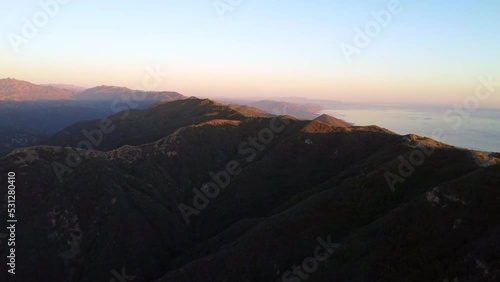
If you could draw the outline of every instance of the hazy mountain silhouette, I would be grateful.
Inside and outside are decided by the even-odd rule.
[[[0,79],[0,101],[59,101],[63,100],[86,101],[112,101],[119,100],[142,101],[148,101],[156,103],[164,101],[171,101],[186,98],[175,92],[146,91],[132,90],[124,87],[110,86],[101,86],[87,89],[76,86],[70,86],[61,84],[45,85],[38,85],[25,81],[8,78],[6,79]]]
[[[81,86],[65,84],[43,84],[43,86],[51,86],[57,88],[63,89],[75,92],[75,93],[84,91],[86,88]]]
[[[52,100],[72,100],[75,92],[50,86],[45,86],[33,84],[28,82],[9,78],[5,79],[0,79],[0,101],[29,101]]]
[[[278,100],[264,100],[256,101],[233,99],[224,98],[220,99],[217,99],[225,103],[245,105],[257,108],[269,113],[276,115],[289,115],[297,117],[303,119],[312,119],[316,118],[319,114],[318,114],[323,108],[320,104],[306,103],[295,103],[285,102]]]
[[[175,92],[139,91],[121,87],[103,86],[88,89],[81,92],[66,89],[62,84],[57,87],[37,85],[24,81],[12,79],[0,79],[0,127],[21,127],[45,133],[52,133],[60,130],[78,121],[99,119],[126,109],[146,109],[159,102],[180,99],[186,98]]]

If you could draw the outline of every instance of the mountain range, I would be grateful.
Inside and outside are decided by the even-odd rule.
[[[74,85],[54,84],[38,85],[25,81],[9,78],[0,80],[0,128],[4,135],[5,142],[0,145],[0,155],[22,145],[18,142],[7,142],[13,140],[20,130],[29,132],[36,141],[44,140],[50,135],[80,121],[90,121],[107,117],[123,110],[146,109],[156,104],[187,98],[177,92],[159,91],[146,91],[134,90],[123,87],[113,86],[99,86],[88,89]],[[322,108],[318,105],[312,104],[299,104],[268,100],[254,101],[233,100],[233,107],[245,112],[245,107],[254,107],[260,109],[262,115],[269,113],[277,115],[283,115],[287,114],[306,119],[314,119]],[[22,143],[27,145],[32,143]],[[252,109],[254,112],[258,109]]]
[[[16,171],[16,200],[24,207],[17,211],[18,264],[16,278],[20,281],[117,281],[117,273],[129,281],[208,282],[212,281],[243,282],[305,281],[443,281],[456,278],[460,281],[500,281],[500,155],[458,148],[416,135],[399,135],[378,126],[359,126],[325,115],[309,120],[286,115],[277,115],[249,106],[226,105],[211,100],[193,98],[159,102],[147,109],[128,109],[93,121],[80,121],[57,132],[41,145],[16,149],[0,159],[0,182],[6,184],[8,171]],[[7,250],[1,245],[0,264],[6,265]]]
[[[5,141],[0,144],[0,155],[7,152],[11,149],[29,144],[7,140],[14,140],[21,130],[29,133],[38,142],[45,139],[49,135],[59,131],[79,121],[99,119],[126,109],[146,109],[157,103],[187,98],[175,92],[161,92],[132,90],[124,87],[102,86],[86,89],[75,86],[62,85],[58,84],[52,85],[37,85],[24,81],[12,79],[0,79],[0,130],[3,134]]]
[[[75,92],[68,90],[50,86],[45,86],[33,84],[25,81],[15,80],[17,79],[6,78],[8,79],[0,79],[0,101],[28,101],[51,100],[72,100]]]
[[[45,85],[38,85],[25,81],[9,78],[5,79],[0,79],[0,101],[20,102],[23,101],[59,101],[63,100],[80,101],[110,101],[119,100],[152,101],[156,103],[164,101],[171,101],[177,99],[181,99],[185,97],[176,92],[154,91],[146,91],[132,90],[124,87],[108,86],[100,86],[88,89],[82,87],[59,84]]]

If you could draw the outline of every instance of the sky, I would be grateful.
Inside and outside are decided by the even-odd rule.
[[[139,89],[176,91],[188,96],[209,97],[286,97],[295,96],[352,102],[442,104],[460,103],[475,93],[481,77],[500,82],[500,1],[433,0],[346,0],[168,0],[164,1],[142,0],[99,1],[95,0],[17,0],[0,2],[0,78],[12,77],[39,84],[60,83],[92,87],[100,85],[116,85]],[[481,100],[481,107],[500,107],[500,89],[486,101]],[[155,69],[163,74],[153,86],[143,84],[149,70]]]

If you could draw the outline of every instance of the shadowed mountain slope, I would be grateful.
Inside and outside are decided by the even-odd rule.
[[[17,150],[0,159],[0,181],[6,183],[7,171],[16,171],[17,201],[24,204],[18,212],[17,239],[23,247],[18,249],[20,260],[16,277],[22,281],[108,281],[114,277],[111,271],[123,269],[137,281],[199,282],[220,281],[300,281],[293,269],[315,253],[319,237],[337,244],[334,252],[312,272],[307,274],[308,281],[437,281],[457,277],[463,281],[499,281],[500,198],[500,159],[494,158],[484,164],[483,156],[415,135],[401,136],[379,127],[337,127],[318,121],[299,120],[287,117],[272,117],[240,111],[208,100],[189,99],[161,104],[145,111],[130,111],[124,120],[119,118],[124,112],[111,116],[115,130],[104,136],[103,144],[113,149],[106,151],[87,151],[55,146],[39,146]],[[66,130],[68,138],[58,144],[77,142],[80,130],[92,128],[82,122]],[[387,180],[387,172],[398,174],[403,162],[403,179],[391,187]],[[0,263],[6,263],[6,249],[0,249]],[[128,145],[120,144],[122,136],[129,138]]]
[[[228,106],[206,99],[191,98],[177,101],[160,103],[147,110],[129,110],[115,114],[104,120],[82,121],[55,134],[46,143],[51,145],[78,147],[79,142],[87,140],[93,141],[93,149],[104,150],[114,149],[124,145],[138,145],[151,142],[174,133],[178,128],[213,120],[242,120],[252,117],[270,117],[270,115],[257,109],[243,106]],[[105,130],[101,129],[103,123],[109,123]]]
[[[44,140],[48,137],[47,135],[31,129],[22,128],[18,127],[0,127],[0,156],[11,151],[16,148],[29,146],[37,144]]]

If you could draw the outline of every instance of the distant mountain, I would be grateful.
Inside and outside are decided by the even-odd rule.
[[[43,84],[43,86],[50,86],[61,89],[64,89],[75,92],[81,92],[87,89],[84,87],[74,85],[62,84]]]
[[[302,103],[292,103],[280,101],[268,100],[255,101],[232,99],[217,99],[220,101],[227,103],[237,104],[241,105],[245,105],[257,108],[269,113],[276,115],[289,115],[304,119],[312,119],[316,118],[319,114],[318,114],[323,108],[320,104]]]
[[[124,87],[106,86],[101,86],[88,89],[76,94],[74,98],[79,101],[115,101],[120,100],[139,101],[154,102],[154,103],[184,99],[184,96],[176,92],[165,92],[167,91],[160,92],[132,90]]]
[[[86,89],[76,86],[72,86],[59,84],[45,85],[38,85],[15,79],[8,78],[6,79],[0,79],[0,101],[59,101],[63,100],[84,101],[136,101],[154,103],[184,99],[184,96],[176,92],[158,91],[148,91],[132,90],[124,87],[108,86],[102,86]]]
[[[303,104],[313,104],[320,105],[325,109],[341,107],[347,105],[346,103],[341,101],[335,100],[324,99],[320,99],[301,97],[271,97],[268,99],[278,101],[285,101],[290,103]]]
[[[55,100],[72,100],[74,95],[73,91],[58,88],[50,86],[45,86],[33,84],[28,82],[9,78],[5,79],[0,79],[0,101],[32,101]]]
[[[353,124],[347,122],[343,120],[330,116],[326,114],[324,114],[320,116],[314,119],[314,120],[323,122],[324,123],[337,127],[351,127]]]
[[[28,82],[12,79],[1,79],[0,84],[0,126],[28,128],[42,132],[51,133],[58,131],[78,121],[99,119],[126,109],[146,109],[157,103],[187,98],[180,94],[175,92],[148,92],[119,87],[103,86],[93,88],[79,92],[74,88],[69,91],[65,85],[48,86],[36,85]]]
[[[318,116],[318,112],[319,112],[323,109],[320,105],[312,104],[300,104],[267,100],[252,102],[247,105],[261,109],[272,114],[281,115],[290,115],[305,119],[312,119]]]
[[[325,116],[317,120],[302,120],[287,116],[274,117],[245,107],[244,111],[208,100],[192,99],[160,103],[149,109],[118,113],[109,117],[105,127],[114,129],[102,134],[102,151],[86,151],[63,146],[89,140],[82,130],[94,130],[92,136],[100,140],[97,121],[78,123],[58,133],[58,146],[40,146],[18,149],[0,159],[0,183],[7,183],[8,172],[16,171],[16,201],[23,204],[17,211],[16,239],[22,247],[17,248],[15,256],[21,258],[16,268],[16,279],[20,281],[80,282],[117,280],[116,274],[133,277],[133,281],[198,282],[224,281],[251,282],[302,281],[320,282],[331,281],[440,282],[447,280],[495,282],[500,276],[500,159],[478,152],[461,149],[415,135],[402,136],[376,126],[357,126],[341,127],[327,124],[338,120]],[[0,248],[0,264],[7,264],[8,248]],[[6,221],[0,221],[0,229],[5,230]]]
[[[241,113],[242,114],[249,117],[269,117],[276,116],[261,109],[254,107],[243,105],[238,105],[232,104],[227,106],[230,107],[230,108]]]

